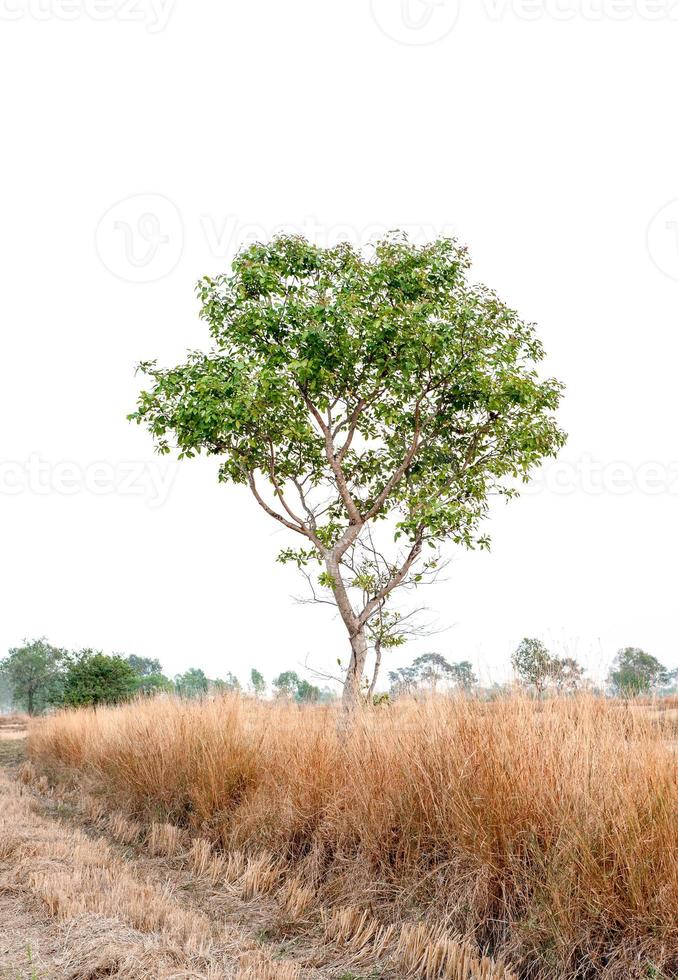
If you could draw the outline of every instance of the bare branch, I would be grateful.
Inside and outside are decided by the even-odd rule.
[[[351,494],[342,469],[336,457],[331,429],[325,422],[317,408],[308,397],[302,387],[302,396],[306,405],[319,427],[324,438],[326,457],[334,474],[337,487],[352,524],[362,524],[361,515]]]
[[[317,530],[317,518],[318,514],[312,510],[308,503],[306,493],[303,487],[303,482],[292,476],[292,481],[296,488],[303,508],[308,518],[309,524],[314,532]]]
[[[275,489],[275,492],[285,510],[291,519],[302,528],[305,528],[305,522],[290,509],[285,499],[283,490],[276,476],[275,467],[276,460],[274,447],[271,439],[268,438],[270,463],[269,466],[269,475]]]
[[[252,493],[255,498],[264,511],[270,516],[288,528],[306,537],[313,542],[316,547],[322,552],[325,549],[322,543],[313,532],[309,531],[304,525],[300,526],[288,520],[282,515],[269,506],[261,496],[256,485],[253,473],[249,472],[247,476],[249,486]]]
[[[347,419],[348,427],[347,436],[343,445],[337,454],[337,461],[340,465],[350,447],[355,434],[360,416],[368,403],[365,399],[360,398],[350,417]]]
[[[308,665],[308,655],[303,663],[304,669],[305,669],[316,676],[322,679],[335,681],[341,685],[344,685],[345,678],[337,678],[336,676],[322,672]]]
[[[423,537],[423,531],[419,531],[405,560],[398,571],[394,573],[389,580],[366,605],[358,617],[358,622],[360,626],[364,625],[383,599],[387,597],[403,580],[412,566],[419,556],[421,552]]]
[[[301,573],[306,579],[313,598],[305,598],[295,597],[295,600],[300,604],[327,604],[337,609],[337,603],[332,600],[319,597],[316,591],[313,581],[311,573],[307,572],[302,568],[300,568]]]

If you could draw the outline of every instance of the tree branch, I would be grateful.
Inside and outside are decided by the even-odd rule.
[[[324,546],[320,540],[313,532],[308,530],[304,525],[300,526],[288,520],[268,505],[259,492],[252,472],[248,472],[247,477],[249,486],[252,493],[258,503],[267,514],[288,528],[308,538],[321,552],[324,551]]]
[[[305,522],[292,511],[285,500],[283,491],[276,476],[275,467],[275,450],[271,439],[268,438],[270,463],[269,468],[269,475],[275,489],[276,494],[285,510],[291,519],[302,528],[305,528]]]
[[[368,521],[377,514],[385,502],[391,492],[402,478],[417,452],[420,445],[420,407],[424,396],[417,401],[415,412],[415,424],[414,437],[409,450],[401,463],[387,482],[369,510],[363,517],[363,521]]]
[[[395,572],[387,582],[366,605],[358,617],[358,623],[360,627],[364,626],[374,611],[379,605],[397,586],[401,584],[410,569],[421,553],[423,537],[423,530],[420,529],[405,560],[399,570]]]
[[[319,411],[309,398],[304,390],[300,388],[305,404],[320,428],[324,438],[326,457],[334,474],[337,486],[351,523],[356,524],[362,524],[361,515],[350,492],[341,466],[337,460],[335,453],[331,430],[329,426],[325,423]]]

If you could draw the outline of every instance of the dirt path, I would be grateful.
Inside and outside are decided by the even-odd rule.
[[[0,979],[5,980],[96,980],[107,977],[129,980],[239,978],[243,980],[319,980],[342,974],[311,966],[309,949],[284,940],[279,904],[256,895],[242,897],[242,888],[216,887],[209,874],[196,873],[197,854],[188,861],[179,841],[171,832],[157,834],[153,854],[121,842],[134,828],[127,821],[114,823],[117,839],[86,820],[61,800],[35,791],[18,778],[24,748],[21,738],[0,736]]]

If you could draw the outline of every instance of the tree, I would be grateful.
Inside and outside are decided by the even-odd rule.
[[[266,683],[264,677],[256,668],[252,668],[250,674],[250,688],[256,697],[260,697],[264,695],[266,690]]]
[[[418,683],[424,683],[429,686],[432,694],[435,693],[437,686],[443,679],[450,678],[452,672],[452,668],[448,661],[440,654],[436,653],[428,653],[420,656],[415,659],[412,664],[412,668],[415,678]]]
[[[214,345],[208,353],[191,352],[184,363],[165,370],[152,361],[139,365],[152,382],[130,418],[148,426],[162,454],[177,446],[181,459],[203,452],[221,457],[220,480],[248,486],[260,508],[303,541],[303,547],[283,549],[279,560],[320,566],[317,582],[323,601],[337,606],[351,647],[342,700],[348,710],[358,705],[368,648],[368,625],[397,589],[421,583],[447,540],[468,548],[490,543],[479,529],[491,495],[515,496],[515,483],[563,445],[564,437],[553,416],[562,395],[559,382],[539,379],[535,369],[544,352],[534,330],[487,288],[469,283],[467,250],[447,238],[419,247],[396,235],[379,242],[368,259],[346,244],[324,250],[299,237],[280,237],[245,249],[234,260],[231,273],[201,280],[198,293]],[[371,549],[367,534],[382,531],[385,545]]]
[[[195,668],[191,668],[175,677],[175,688],[177,693],[180,697],[190,699],[203,697],[207,695],[209,688],[209,681],[205,674],[201,669]]]
[[[173,681],[162,673],[157,673],[143,676],[136,676],[135,681],[135,691],[140,694],[151,696],[160,693],[171,693],[176,689]]]
[[[337,695],[334,689],[324,685],[319,691],[318,701],[323,704],[334,704],[337,700]]]
[[[278,698],[286,698],[290,699],[295,697],[297,691],[301,680],[295,671],[285,671],[273,680],[274,695]]]
[[[8,678],[2,669],[0,669],[0,714],[11,709],[13,701],[13,692]]]
[[[304,679],[300,678],[295,671],[285,671],[273,680],[274,693],[276,698],[289,700],[293,699],[298,703],[313,703],[332,700],[333,692],[326,688],[322,690]]]
[[[71,706],[114,704],[129,700],[136,691],[137,675],[128,662],[120,656],[115,655],[111,656],[89,649],[84,649],[69,660],[65,675],[61,700],[64,705]]]
[[[471,692],[478,684],[478,680],[473,670],[472,664],[468,661],[459,661],[461,662],[451,664],[451,675],[454,682],[459,689],[467,693]]]
[[[572,693],[576,692],[581,685],[584,673],[584,668],[572,657],[566,657],[562,658],[554,657],[552,663],[551,676],[555,682],[558,691],[568,691]]]
[[[220,678],[210,682],[214,689],[222,693],[237,693],[241,691],[241,685],[239,680],[232,672],[228,672],[223,680]]]
[[[300,679],[295,693],[295,698],[298,703],[317,703],[321,698],[321,692],[319,688],[304,679]]]
[[[417,685],[417,679],[415,670],[411,667],[402,667],[394,671],[389,671],[390,689],[391,696],[395,698],[411,696],[415,693]]]
[[[149,696],[162,692],[170,692],[174,690],[174,683],[163,674],[160,661],[156,659],[140,657],[135,655],[129,655],[125,660],[134,671],[136,676],[135,683],[135,692]]]
[[[24,640],[23,646],[10,649],[7,657],[0,661],[0,669],[11,689],[13,702],[23,708],[31,715],[40,711],[56,697],[66,651],[53,647],[44,637],[36,640]]]
[[[411,696],[415,694],[421,684],[427,685],[434,694],[439,683],[445,680],[454,685],[459,689],[468,692],[478,683],[470,662],[466,661],[455,663],[448,662],[446,658],[437,653],[427,653],[416,658],[411,665],[389,673],[392,696]]]
[[[512,655],[511,662],[514,669],[523,682],[534,686],[538,696],[542,694],[549,680],[553,676],[554,660],[545,646],[540,640],[532,638],[524,638]]]
[[[132,654],[125,659],[139,677],[148,677],[156,675],[163,675],[162,666],[159,660],[155,659],[142,657]]]
[[[648,694],[656,687],[668,681],[669,674],[665,667],[653,656],[638,648],[629,647],[619,650],[614,660],[608,679],[614,693],[626,697],[632,697],[641,694]]]
[[[658,690],[657,693],[661,695],[668,695],[678,693],[678,668],[666,672],[665,678],[660,681],[661,686]]]

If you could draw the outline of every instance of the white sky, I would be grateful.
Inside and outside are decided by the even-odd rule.
[[[125,422],[139,387],[133,364],[150,356],[170,364],[208,341],[192,289],[199,276],[224,270],[238,244],[286,226],[327,244],[343,236],[359,243],[388,228],[407,228],[416,240],[453,231],[472,248],[474,273],[537,324],[549,355],[545,369],[568,384],[560,420],[571,436],[560,460],[522,500],[501,507],[489,523],[493,553],[456,556],[447,580],[424,598],[447,632],[397,652],[387,667],[430,649],[474,661],[487,677],[504,678],[511,650],[523,635],[538,635],[601,671],[621,645],[641,645],[671,667],[678,664],[675,566],[678,549],[678,463],[675,366],[678,353],[678,130],[675,111],[678,4],[673,0],[437,0],[304,0],[221,3],[205,0],[0,0],[0,67],[3,135],[0,322],[3,330],[0,525],[2,535],[0,652],[27,636],[47,635],[56,644],[158,656],[170,674],[196,664],[212,675],[258,667],[269,677],[310,657],[318,667],[345,653],[342,629],[327,610],[295,606],[289,595],[302,589],[293,571],[274,564],[274,554],[289,540],[242,490],[216,485],[216,461],[159,462],[146,431]]]

